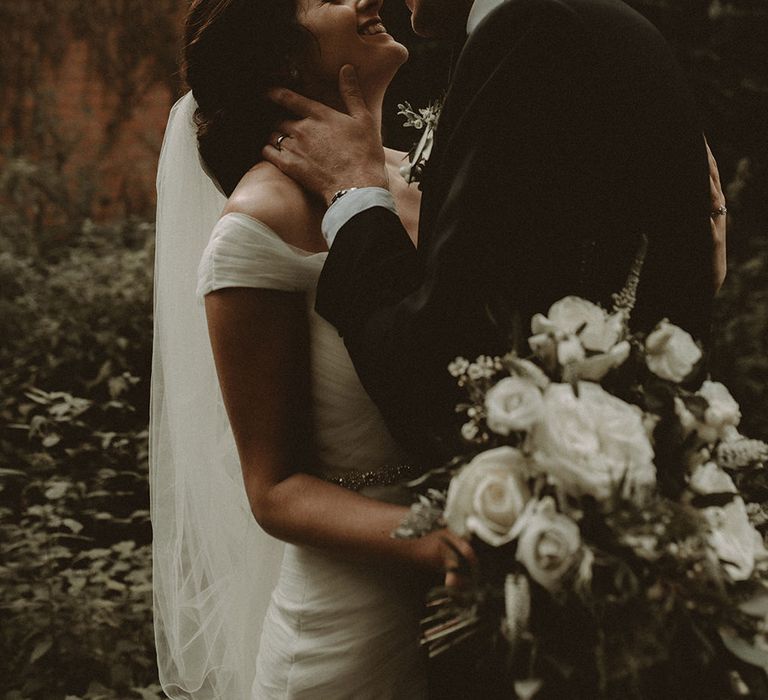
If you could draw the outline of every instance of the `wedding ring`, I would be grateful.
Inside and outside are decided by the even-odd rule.
[[[711,212],[711,218],[714,219],[718,218],[720,216],[724,216],[726,215],[728,211],[726,207],[725,206],[721,206]]]
[[[283,150],[282,149],[282,142],[286,139],[291,137],[287,134],[283,134],[278,137],[275,144],[275,148],[279,151]]]

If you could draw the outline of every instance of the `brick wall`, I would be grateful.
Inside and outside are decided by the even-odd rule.
[[[175,97],[166,85],[156,83],[145,89],[138,99],[131,103],[128,115],[119,106],[119,97],[94,73],[85,43],[72,40],[48,83],[39,87],[52,93],[55,112],[61,121],[61,130],[75,146],[65,169],[75,188],[90,179],[95,187],[92,216],[98,220],[127,215],[150,215],[154,207],[154,186],[156,166],[168,113]]]

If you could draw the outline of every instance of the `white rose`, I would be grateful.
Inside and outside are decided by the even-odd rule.
[[[540,501],[531,503],[521,523],[522,528],[517,547],[517,559],[525,566],[531,577],[547,590],[555,590],[559,585],[562,577],[574,564],[581,547],[581,538],[578,526],[569,518],[556,511],[554,499],[547,497]]]
[[[444,517],[450,529],[462,537],[473,533],[492,546],[499,546],[513,540],[510,532],[531,496],[527,483],[529,471],[528,461],[520,451],[509,447],[502,447],[480,453],[452,479],[449,486]]]
[[[652,372],[663,379],[678,383],[683,381],[691,372],[702,356],[701,350],[690,334],[664,319],[647,338],[645,346],[646,354],[646,364]]]
[[[623,479],[626,494],[634,488],[643,488],[655,484],[654,454],[644,424],[642,410],[613,396],[596,384],[588,382],[579,382],[578,398],[570,384],[551,384],[544,393],[544,417],[531,431],[531,441],[535,463],[559,482],[570,493],[577,496],[591,495],[600,500],[608,499]]]
[[[515,431],[526,431],[541,418],[543,407],[542,393],[539,388],[532,382],[521,377],[507,377],[496,384],[488,391],[485,401],[488,428],[501,435],[507,435]]]
[[[716,430],[719,436],[724,437],[731,435],[731,428],[735,428],[739,425],[741,418],[741,412],[738,404],[724,385],[720,383],[707,380],[703,384],[697,394],[705,399],[709,404],[704,416],[706,424]]]
[[[619,313],[611,315],[596,304],[576,296],[569,296],[551,305],[547,315],[537,314],[532,321],[532,333],[537,334],[547,333],[556,334],[571,335],[580,330],[579,339],[586,349],[598,352],[606,352],[618,342],[624,330],[624,316]]]
[[[555,336],[546,333],[542,333],[530,337],[528,343],[531,350],[541,361],[545,369],[550,372],[554,372],[557,367],[558,361],[558,343]]]
[[[597,382],[601,381],[609,371],[622,365],[630,355],[631,347],[628,341],[622,341],[605,353],[597,354],[573,363],[567,370],[567,376],[563,378],[569,382],[582,379]]]
[[[750,523],[745,504],[741,497],[737,497],[723,507],[711,507],[701,510],[712,528],[707,540],[722,562],[726,572],[733,581],[741,581],[749,579],[754,569],[756,559],[768,557],[761,534]]]
[[[564,337],[557,342],[557,356],[559,364],[563,366],[583,360],[586,355],[585,349],[578,337],[574,335]]]

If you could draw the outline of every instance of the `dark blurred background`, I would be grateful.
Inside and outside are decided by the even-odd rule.
[[[176,66],[185,0],[0,0],[0,88],[0,700],[159,699],[152,640],[146,432],[150,354],[155,169],[168,109],[184,89]],[[743,432],[768,439],[768,2],[764,0],[631,0],[668,36],[697,93],[703,126],[718,159],[729,202],[730,275],[717,301],[712,373],[733,389],[744,410]],[[441,94],[447,83],[450,47],[412,37],[407,14],[400,0],[388,0],[383,12],[389,30],[410,46],[412,60],[400,73],[387,100],[385,132],[387,144],[407,150],[417,134],[403,127],[396,105],[406,99],[419,108]]]

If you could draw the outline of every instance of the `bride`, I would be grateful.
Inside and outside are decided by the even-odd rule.
[[[336,86],[341,65],[356,65],[365,98],[380,127],[383,94],[408,52],[385,31],[379,16],[381,0],[194,0],[186,21],[185,75],[192,90],[172,110],[159,165],[153,374],[150,436],[156,637],[162,688],[172,698],[241,700],[246,698],[373,699],[426,697],[426,673],[417,641],[422,596],[430,578],[444,572],[454,558],[442,532],[416,541],[395,540],[390,534],[408,510],[395,483],[409,473],[408,464],[358,380],[338,333],[313,312],[313,292],[327,252],[319,226],[325,208],[269,163],[259,161],[262,146],[278,122],[287,116],[261,97],[270,86],[286,85],[334,108],[343,108]],[[397,206],[415,243],[419,194],[396,175],[404,154],[385,152]],[[467,544],[450,535],[454,545],[471,557]]]

